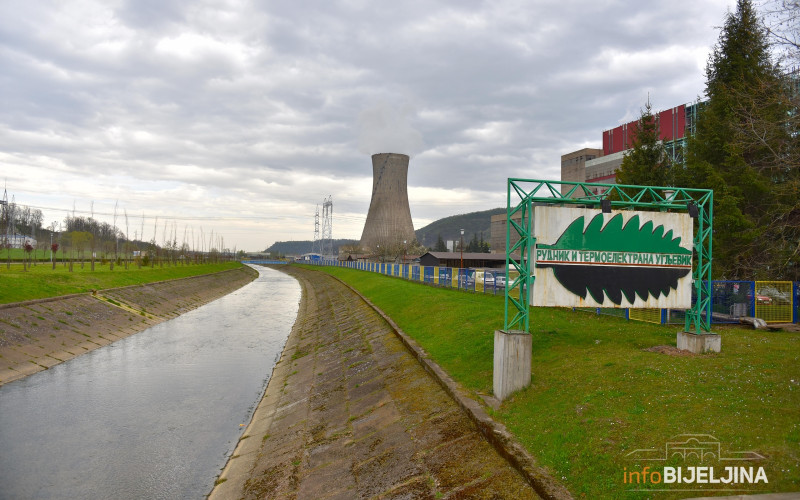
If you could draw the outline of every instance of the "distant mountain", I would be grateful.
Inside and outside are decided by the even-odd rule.
[[[464,240],[465,244],[471,240],[474,234],[480,239],[483,232],[483,239],[488,242],[490,239],[490,232],[491,216],[506,213],[506,207],[489,210],[451,216],[436,221],[422,228],[415,231],[418,241],[423,245],[429,247],[435,246],[439,235],[445,240],[459,240],[460,236],[460,229],[464,228]]]
[[[283,255],[300,255],[311,252],[313,243],[311,240],[299,240],[295,241],[278,241],[265,250],[265,253],[271,253]],[[333,248],[334,254],[338,254],[339,247],[345,245],[357,244],[359,240],[343,239],[333,239]]]
[[[474,234],[480,239],[482,232],[484,241],[490,241],[490,222],[491,216],[506,213],[506,208],[498,208],[489,210],[456,215],[443,218],[415,231],[417,239],[421,244],[427,247],[434,247],[440,234],[443,240],[458,240],[460,236],[460,229],[464,228],[464,239],[465,245],[472,239]],[[312,240],[298,240],[296,241],[278,241],[265,250],[265,252],[283,255],[301,255],[312,251]],[[333,239],[334,252],[338,254],[339,246],[358,244],[358,240],[344,239]]]

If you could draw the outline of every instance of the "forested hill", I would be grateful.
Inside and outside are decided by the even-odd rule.
[[[491,216],[506,213],[505,207],[488,210],[456,215],[443,218],[415,231],[417,239],[421,244],[427,247],[435,246],[439,235],[445,240],[458,240],[460,236],[460,229],[464,228],[464,238],[465,244],[476,234],[479,240],[482,232],[484,241],[490,241],[490,222]],[[312,251],[312,240],[298,240],[296,241],[278,241],[265,250],[265,252],[283,255],[301,255]],[[359,240],[343,239],[333,239],[334,252],[337,253],[340,246],[357,244]]]
[[[464,238],[465,242],[471,240],[474,233],[480,239],[482,231],[484,240],[490,241],[490,222],[491,216],[506,213],[506,208],[497,208],[489,210],[456,215],[443,218],[415,231],[418,241],[423,245],[429,247],[435,246],[439,235],[445,240],[458,240],[460,237],[460,229],[464,228]]]
[[[265,250],[266,253],[270,253],[284,255],[301,255],[312,251],[312,240],[298,240],[296,241],[278,241]],[[344,239],[333,239],[333,249],[335,254],[338,254],[338,247],[345,245],[349,245],[358,243],[358,240]]]

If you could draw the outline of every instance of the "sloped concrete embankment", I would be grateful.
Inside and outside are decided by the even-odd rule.
[[[389,323],[353,291],[327,274],[295,267],[281,268],[299,280],[304,292],[296,322],[279,361],[274,368],[266,393],[211,495],[211,500],[249,498],[346,499],[371,498],[539,498],[527,480],[484,439],[479,428],[421,365],[398,338]]]
[[[212,274],[100,291],[95,294],[81,294],[9,304],[0,305],[0,385],[19,379],[138,332],[208,303],[245,285],[257,277],[258,273],[249,266]]]

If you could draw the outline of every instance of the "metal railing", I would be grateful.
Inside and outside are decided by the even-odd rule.
[[[702,288],[711,290],[710,324],[738,323],[741,317],[758,317],[769,323],[797,323],[800,306],[800,282],[782,281],[711,281],[710,288],[705,281]],[[382,274],[431,285],[478,293],[495,295],[504,294],[506,285],[519,279],[518,273],[512,271],[507,275],[500,269],[451,268],[447,267],[405,265],[386,263],[328,260],[304,261],[298,263],[350,268]],[[662,309],[589,308],[576,308],[575,310],[620,317],[632,320],[660,324],[685,324],[687,310]]]
[[[769,324],[784,323],[797,323],[800,300],[800,282],[782,281],[711,281],[711,324],[736,324],[743,317],[756,317],[762,319]],[[665,309],[629,309],[627,317],[632,320],[661,324],[685,324],[685,310]],[[614,312],[599,308],[582,308],[581,311],[618,315],[618,310]],[[693,296],[693,302],[697,299]]]

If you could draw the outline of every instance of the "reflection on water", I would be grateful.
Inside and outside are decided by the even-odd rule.
[[[255,409],[296,317],[301,288],[294,279],[271,269],[259,268],[260,278],[233,293],[174,319],[46,370],[0,387],[0,499],[43,498],[136,498],[201,498],[208,493]]]

